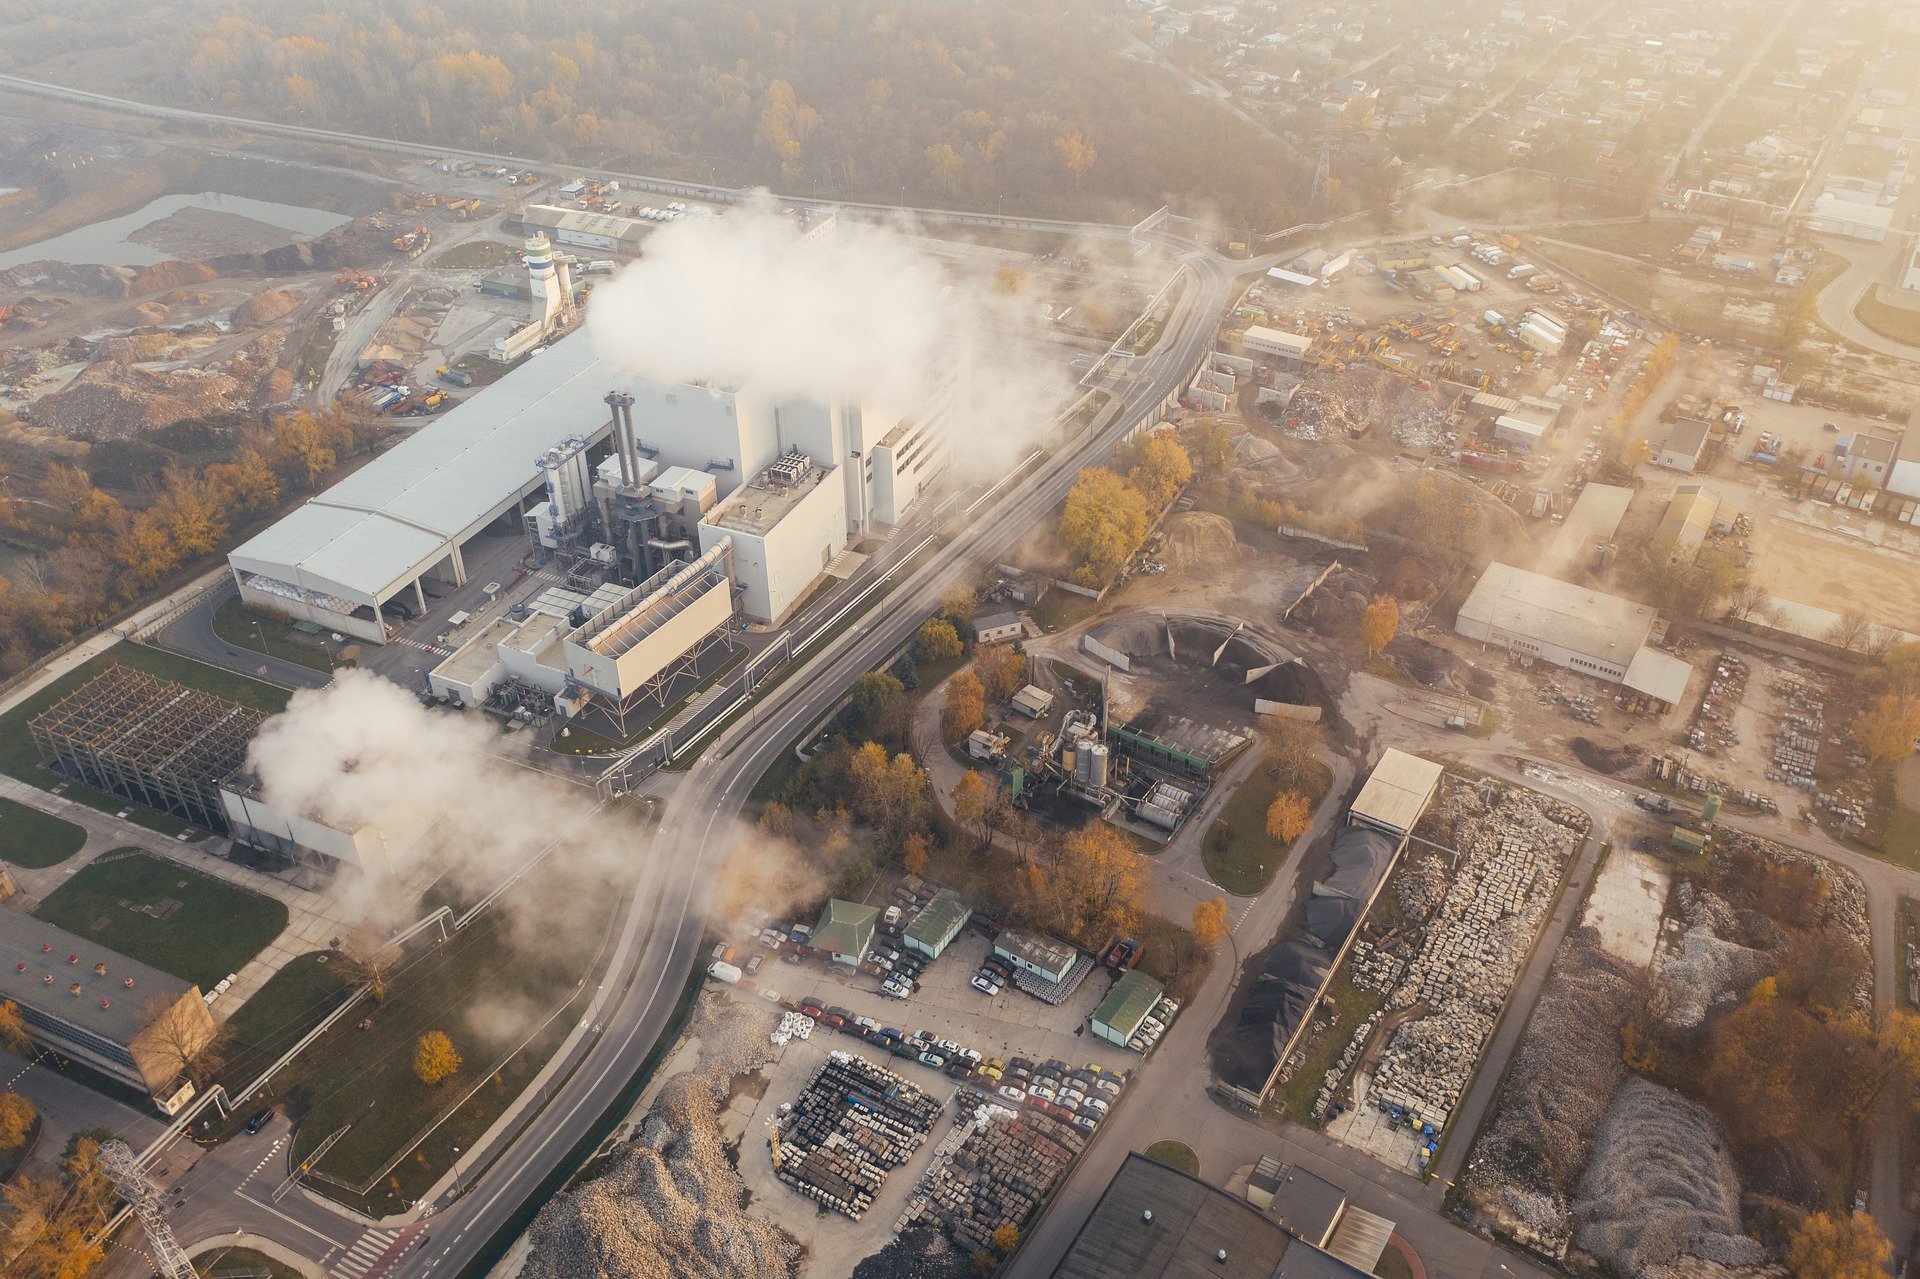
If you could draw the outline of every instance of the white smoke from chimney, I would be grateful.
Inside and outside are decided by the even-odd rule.
[[[1017,351],[1017,332],[1034,303],[1024,295],[996,290],[991,276],[957,270],[902,230],[841,219],[816,236],[764,199],[709,217],[684,218],[651,234],[641,259],[595,290],[587,326],[601,355],[622,371],[667,383],[707,383],[753,390],[772,399],[844,400],[911,415],[957,356],[971,360],[970,393],[956,425],[957,460],[994,467],[1044,435],[1074,391],[1063,367]]]

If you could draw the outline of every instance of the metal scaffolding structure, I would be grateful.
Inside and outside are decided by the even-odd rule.
[[[248,746],[266,716],[257,710],[114,664],[31,721],[30,731],[44,765],[65,777],[174,816],[205,829],[225,833],[228,826],[220,795],[220,783],[244,769]]]
[[[146,1174],[136,1153],[123,1141],[111,1140],[101,1145],[100,1156],[105,1170],[142,1224],[148,1238],[150,1259],[161,1279],[196,1279],[196,1271],[168,1224],[160,1194]]]

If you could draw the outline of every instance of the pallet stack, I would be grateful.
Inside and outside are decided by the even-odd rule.
[[[1031,1111],[1012,1117],[998,1110],[971,1127],[963,1141],[928,1172],[912,1216],[938,1225],[964,1252],[990,1250],[994,1233],[1004,1225],[1023,1226],[1085,1144],[1085,1137],[1071,1126]],[[903,1219],[903,1230],[913,1223]]]
[[[851,1053],[833,1052],[790,1108],[771,1122],[769,1139],[777,1176],[804,1195],[856,1221],[871,1207],[890,1170],[906,1162],[925,1141],[942,1106],[895,1073]]]

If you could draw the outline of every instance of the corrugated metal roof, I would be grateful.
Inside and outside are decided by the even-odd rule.
[[[923,908],[919,911],[904,933],[904,937],[932,947],[950,939],[966,922],[972,912],[971,907],[955,893],[943,889]]]
[[[1495,561],[1489,565],[1458,612],[1456,624],[1478,625],[1495,632],[1487,642],[1502,643],[1515,637],[1561,648],[1590,658],[1625,665],[1646,640],[1657,612],[1648,606]]]
[[[157,997],[173,1004],[193,989],[192,984],[25,913],[0,906],[0,999],[12,1000],[25,1008],[40,1008],[56,1020],[77,1026],[124,1046],[138,1034],[145,1022],[144,1008]],[[82,988],[77,996],[69,991],[76,981]],[[105,964],[105,975],[95,972],[95,964]]]
[[[1371,771],[1365,784],[1351,806],[1351,814],[1404,834],[1412,829],[1429,802],[1443,772],[1441,765],[1395,748],[1388,748]]]
[[[1640,649],[1628,666],[1622,682],[1627,688],[1676,706],[1682,699],[1694,668],[1680,659],[1653,647],[1647,646]]]
[[[1164,987],[1157,981],[1136,969],[1124,974],[1093,1013],[1091,1020],[1124,1036],[1131,1036],[1162,996]]]
[[[362,596],[382,595],[416,571],[420,563],[447,554],[454,543],[538,478],[535,459],[567,437],[605,433],[610,415],[603,400],[617,374],[601,361],[586,333],[577,330],[443,415],[234,550],[235,566],[291,581],[301,571]]]

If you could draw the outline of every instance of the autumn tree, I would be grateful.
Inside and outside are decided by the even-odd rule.
[[[978,828],[984,833],[984,821],[990,801],[989,788],[977,772],[970,769],[963,773],[953,790],[951,796],[956,820],[967,828]]]
[[[972,624],[978,605],[976,593],[964,583],[954,583],[943,590],[940,599],[940,615],[950,621],[956,628]]]
[[[1270,837],[1284,844],[1290,844],[1307,830],[1311,820],[1312,806],[1307,796],[1294,791],[1284,791],[1276,796],[1267,809],[1265,820],[1266,830]]]
[[[1013,696],[1025,682],[1026,660],[1007,643],[980,645],[975,651],[973,667],[979,678],[987,698],[996,701],[1004,701]]]
[[[935,662],[948,660],[960,656],[964,648],[953,623],[939,616],[925,620],[916,632],[914,643],[916,659],[923,662]]]
[[[901,753],[889,757],[884,746],[877,742],[868,742],[855,751],[852,758],[849,779],[854,812],[875,829],[892,834],[903,833],[923,820],[927,791],[926,775],[909,754]]]
[[[1076,186],[1080,185],[1085,175],[1097,161],[1097,147],[1093,141],[1077,128],[1055,138],[1053,145],[1060,155],[1063,164],[1073,177]]]
[[[1020,1240],[1020,1232],[1018,1227],[1011,1223],[1000,1225],[993,1233],[992,1240],[995,1249],[1003,1255],[1011,1255],[1018,1247]]]
[[[1382,594],[1375,597],[1367,606],[1361,618],[1360,633],[1363,644],[1369,656],[1378,655],[1391,641],[1397,632],[1399,621],[1399,608],[1396,598],[1389,594]]]
[[[1114,934],[1134,935],[1141,919],[1147,876],[1145,860],[1117,829],[1103,822],[1095,821],[1047,843],[1047,849],[1024,865],[1023,874],[1028,909],[1038,925],[1094,948]]]
[[[38,1112],[30,1100],[17,1092],[9,1091],[0,1095],[0,1151],[15,1149],[26,1142],[38,1117]]]
[[[964,162],[960,154],[948,142],[940,142],[926,148],[923,154],[931,177],[940,188],[950,194],[957,191]]]
[[[942,719],[943,732],[949,741],[958,741],[981,727],[984,722],[985,706],[984,691],[980,679],[968,668],[959,672],[948,681]]]
[[[925,873],[929,860],[929,842],[923,834],[915,833],[908,836],[903,845],[902,864],[905,870],[911,875],[921,875]]]
[[[1818,1212],[1808,1215],[1789,1238],[1786,1261],[1796,1279],[1883,1279],[1890,1254],[1890,1245],[1870,1215],[1863,1213],[1832,1214]]]
[[[59,1178],[19,1177],[0,1190],[9,1211],[0,1227],[0,1273],[11,1279],[84,1279],[104,1257],[102,1231],[113,1201],[113,1187],[99,1160],[100,1142],[82,1134],[61,1164]]]
[[[1164,508],[1193,477],[1193,464],[1186,451],[1174,437],[1168,434],[1156,434],[1148,437],[1130,451],[1130,465],[1127,475],[1128,482],[1142,495],[1149,511]]]
[[[183,1075],[198,1087],[207,1086],[222,1064],[226,1033],[224,1026],[211,1026],[202,1006],[155,995],[142,1007],[139,1043],[144,1053],[176,1075]]]
[[[1194,429],[1190,451],[1195,467],[1206,474],[1223,474],[1231,470],[1235,459],[1231,433],[1226,427],[1212,423],[1202,423]]]
[[[1880,696],[1855,719],[1854,732],[1871,760],[1884,764],[1901,760],[1914,753],[1916,736],[1920,736],[1920,696],[1901,693],[1887,693]]]
[[[417,1041],[413,1064],[414,1075],[427,1086],[436,1086],[457,1072],[462,1064],[462,1059],[448,1035],[437,1030],[424,1033]]]
[[[32,1050],[32,1041],[27,1029],[21,1009],[14,1000],[0,1001],[0,1048],[19,1056],[27,1056]]]
[[[1101,466],[1081,470],[1063,506],[1060,522],[1060,538],[1069,551],[1082,561],[1097,579],[1108,579],[1142,544],[1151,525],[1147,505],[1141,493],[1114,472]]]
[[[1204,948],[1212,948],[1227,932],[1227,903],[1224,897],[1216,897],[1196,904],[1192,917],[1192,931],[1199,944]]]
[[[1317,768],[1325,740],[1325,729],[1318,723],[1298,719],[1276,718],[1262,728],[1267,740],[1265,764],[1268,776],[1283,789],[1303,784]]]

